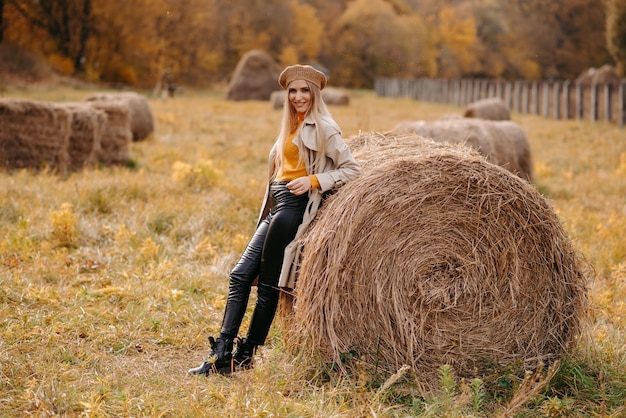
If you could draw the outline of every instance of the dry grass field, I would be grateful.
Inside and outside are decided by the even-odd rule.
[[[626,416],[626,130],[602,123],[548,120],[541,117],[512,114],[526,131],[532,144],[537,188],[552,202],[575,246],[588,262],[592,305],[589,339],[583,337],[577,349],[554,369],[524,376],[506,372],[470,382],[455,378],[453,371],[442,366],[438,393],[423,393],[407,373],[394,381],[380,382],[361,376],[315,371],[299,365],[284,349],[279,326],[274,326],[255,369],[229,377],[186,377],[187,368],[197,365],[208,352],[207,336],[218,333],[228,286],[228,273],[251,235],[264,191],[267,154],[277,132],[280,115],[268,102],[226,102],[223,89],[191,92],[167,100],[150,99],[157,128],[150,140],[132,144],[133,163],[128,167],[100,167],[64,175],[31,171],[0,172],[0,416],[176,417],[180,416],[263,417],[510,417]],[[378,98],[372,91],[353,91],[349,107],[330,107],[347,137],[366,130],[388,130],[404,119],[428,120],[464,109],[400,99]],[[3,96],[55,101],[81,100],[94,91],[69,87],[32,87],[19,90],[5,89]]]

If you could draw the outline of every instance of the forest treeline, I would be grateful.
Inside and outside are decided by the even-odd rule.
[[[265,50],[283,65],[301,62],[317,64],[329,69],[332,84],[354,88],[372,87],[375,77],[437,77],[442,78],[481,77],[515,79],[574,79],[589,67],[615,63],[622,72],[626,65],[626,0],[256,0],[0,0],[0,43],[41,55],[59,72],[97,82],[120,83],[140,87],[151,87],[165,70],[169,70],[177,83],[199,87],[227,81],[242,55],[253,48]]]

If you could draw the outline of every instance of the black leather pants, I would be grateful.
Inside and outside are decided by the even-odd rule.
[[[255,346],[264,344],[276,311],[279,295],[277,286],[286,247],[294,238],[298,228],[302,221],[303,215],[308,199],[308,194],[297,196],[292,194],[286,187],[287,182],[275,182],[270,185],[271,208],[268,215],[259,225],[238,262],[230,274],[229,291],[220,336],[231,339],[236,337],[245,313],[253,281],[258,276],[257,301],[252,316],[247,336],[248,343]]]

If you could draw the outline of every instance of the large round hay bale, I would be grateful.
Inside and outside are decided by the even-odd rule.
[[[357,363],[344,362],[344,367],[390,375],[405,365],[410,365],[420,381],[428,386],[441,365],[450,364],[459,376],[485,375],[500,368],[518,365],[530,368],[556,360],[574,343],[582,330],[587,304],[587,285],[578,256],[552,207],[533,186],[463,146],[437,143],[412,135],[362,133],[354,140],[348,140],[363,168],[361,176],[343,187],[328,200],[305,238],[299,278],[296,286],[293,327],[285,331],[286,337],[321,354],[323,359],[341,364],[345,353],[356,354]]]
[[[154,120],[151,108],[147,98],[140,94],[135,92],[118,92],[114,93],[96,93],[89,96],[84,100],[89,101],[120,101],[127,105],[129,109],[130,125],[133,141],[141,141],[149,137],[154,131]]]
[[[278,78],[282,69],[280,65],[265,51],[257,50],[251,50],[242,56],[237,65],[231,78],[226,94],[226,99],[235,101],[254,100],[268,101],[271,95],[278,87]]]
[[[492,97],[475,101],[467,105],[463,116],[467,118],[477,118],[491,120],[511,120],[509,109],[505,102],[499,97]]]
[[[468,118],[429,121],[409,121],[398,123],[393,130],[400,133],[415,133],[438,142],[446,142],[454,144],[462,143],[476,149],[490,161],[503,167],[526,180],[532,181],[533,171],[532,155],[529,141],[524,131],[520,125],[512,121],[498,121]]]
[[[70,158],[68,151],[70,140],[72,115],[68,110],[56,107],[51,103],[41,101],[20,99],[0,99],[0,166],[10,169],[31,168],[51,168],[60,172],[67,170]]]
[[[101,142],[102,136],[108,122],[106,113],[102,110],[96,108],[85,102],[61,102],[56,106],[69,110],[72,116],[70,142],[68,147],[69,159],[68,167],[72,170],[79,170],[87,166],[95,165],[98,161],[98,156],[101,150]]]

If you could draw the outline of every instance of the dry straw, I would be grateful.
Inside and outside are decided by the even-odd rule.
[[[442,364],[451,364],[460,376],[477,376],[505,366],[519,365],[529,368],[554,361],[566,351],[580,334],[587,305],[587,289],[579,258],[552,208],[530,183],[489,162],[467,147],[436,143],[411,134],[362,133],[347,140],[363,167],[362,176],[342,188],[328,200],[305,239],[305,253],[302,259],[291,328],[285,330],[285,336],[300,346],[309,346],[326,360],[340,362],[343,353],[356,352],[361,360],[358,367],[389,376],[408,364],[427,387]],[[343,366],[350,368],[356,365],[349,362]]]
[[[70,141],[71,127],[71,114],[68,110],[56,107],[50,103],[19,99],[0,99],[0,166],[10,169],[29,168],[50,168],[63,172],[67,169],[69,162],[68,146]]]

